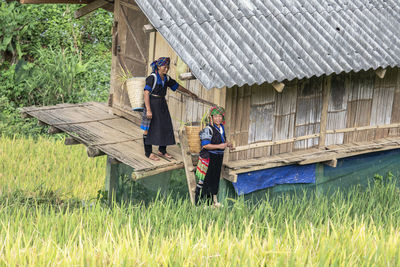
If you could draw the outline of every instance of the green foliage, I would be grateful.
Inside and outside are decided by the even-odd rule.
[[[33,124],[19,118],[18,107],[37,105],[49,105],[66,102],[74,103],[89,101],[106,101],[108,94],[110,79],[111,55],[111,28],[113,17],[111,13],[103,10],[97,10],[92,14],[78,20],[73,18],[73,12],[81,6],[77,5],[22,5],[14,1],[9,3],[4,0],[0,0],[0,118],[0,135],[27,134],[41,134],[41,130]]]

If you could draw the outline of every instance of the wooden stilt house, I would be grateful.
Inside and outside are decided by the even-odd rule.
[[[116,0],[112,2],[103,0],[81,1],[21,0],[22,3],[86,3],[76,14],[78,18],[98,8],[106,8],[114,12],[111,82],[108,104],[90,103],[75,105],[66,104],[49,107],[31,107],[23,109],[23,113],[37,118],[42,122],[51,126],[51,132],[64,131],[72,136],[66,143],[81,143],[87,145],[89,156],[108,155],[108,192],[115,190],[116,174],[111,170],[127,165],[135,179],[147,177],[162,179],[173,169],[185,168],[191,198],[195,185],[192,160],[188,151],[185,132],[178,133],[182,122],[199,121],[203,113],[209,108],[208,101],[226,107],[228,139],[234,141],[236,149],[225,155],[222,178],[233,185],[238,194],[250,193],[263,188],[286,184],[307,184],[313,186],[327,182],[329,177],[346,183],[345,178],[357,172],[357,168],[370,171],[365,176],[380,170],[400,171],[398,166],[400,142],[400,2],[396,0],[281,0],[271,1],[249,0]],[[127,92],[119,77],[126,71],[135,76],[147,76],[150,72],[149,63],[161,56],[169,56],[172,60],[169,76],[181,78],[178,82],[207,101],[198,102],[182,94],[170,91],[167,97],[170,111],[181,145],[169,148],[174,160],[151,161],[144,157],[143,152],[139,113],[132,111]]]

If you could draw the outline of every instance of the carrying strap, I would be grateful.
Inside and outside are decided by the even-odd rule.
[[[151,95],[157,83],[157,76],[155,72],[154,72],[150,74],[152,75],[151,76],[155,77],[154,78],[154,80],[151,93],[150,93]],[[168,82],[170,78],[167,74],[167,82]]]

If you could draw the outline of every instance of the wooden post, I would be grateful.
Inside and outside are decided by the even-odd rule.
[[[63,131],[53,126],[50,126],[48,130],[48,134],[53,134],[62,133]]]
[[[88,157],[95,157],[104,155],[104,152],[103,152],[97,148],[95,147],[88,146],[87,149],[87,153]]]
[[[192,204],[194,204],[195,198],[196,180],[195,175],[193,171],[194,169],[189,148],[186,132],[183,129],[179,131],[179,137],[182,156],[185,168],[185,172],[189,191],[190,197]]]
[[[81,143],[75,139],[71,137],[67,138],[65,138],[64,144],[67,145],[76,145]]]
[[[323,88],[323,94],[321,115],[320,124],[320,133],[318,145],[320,149],[321,148],[325,146],[326,135],[327,123],[328,112],[329,102],[331,87],[331,76],[329,76],[324,79],[325,82]]]
[[[107,196],[108,204],[110,205],[117,200],[118,184],[119,178],[118,163],[113,162],[112,158],[108,156],[107,155],[106,176],[105,187],[105,191],[107,191]]]

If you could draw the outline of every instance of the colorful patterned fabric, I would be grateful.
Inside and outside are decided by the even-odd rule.
[[[222,123],[220,124],[225,124],[225,111],[223,107],[215,106],[214,106],[210,108],[209,115],[208,119],[210,124],[214,123],[213,122],[211,116],[216,115],[222,115],[223,119],[222,118]]]
[[[169,67],[170,63],[170,58],[168,57],[160,57],[160,58],[154,61],[150,64],[151,67],[153,72],[157,73],[158,71],[158,67],[165,66],[163,65],[168,65]]]
[[[207,159],[200,157],[199,158],[199,159],[196,170],[196,177],[201,181],[203,181],[206,175],[208,168],[210,160],[209,158]]]
[[[150,126],[151,120],[152,119],[147,118],[147,110],[145,109],[144,108],[142,116],[142,120],[140,128],[145,131],[148,131]]]

